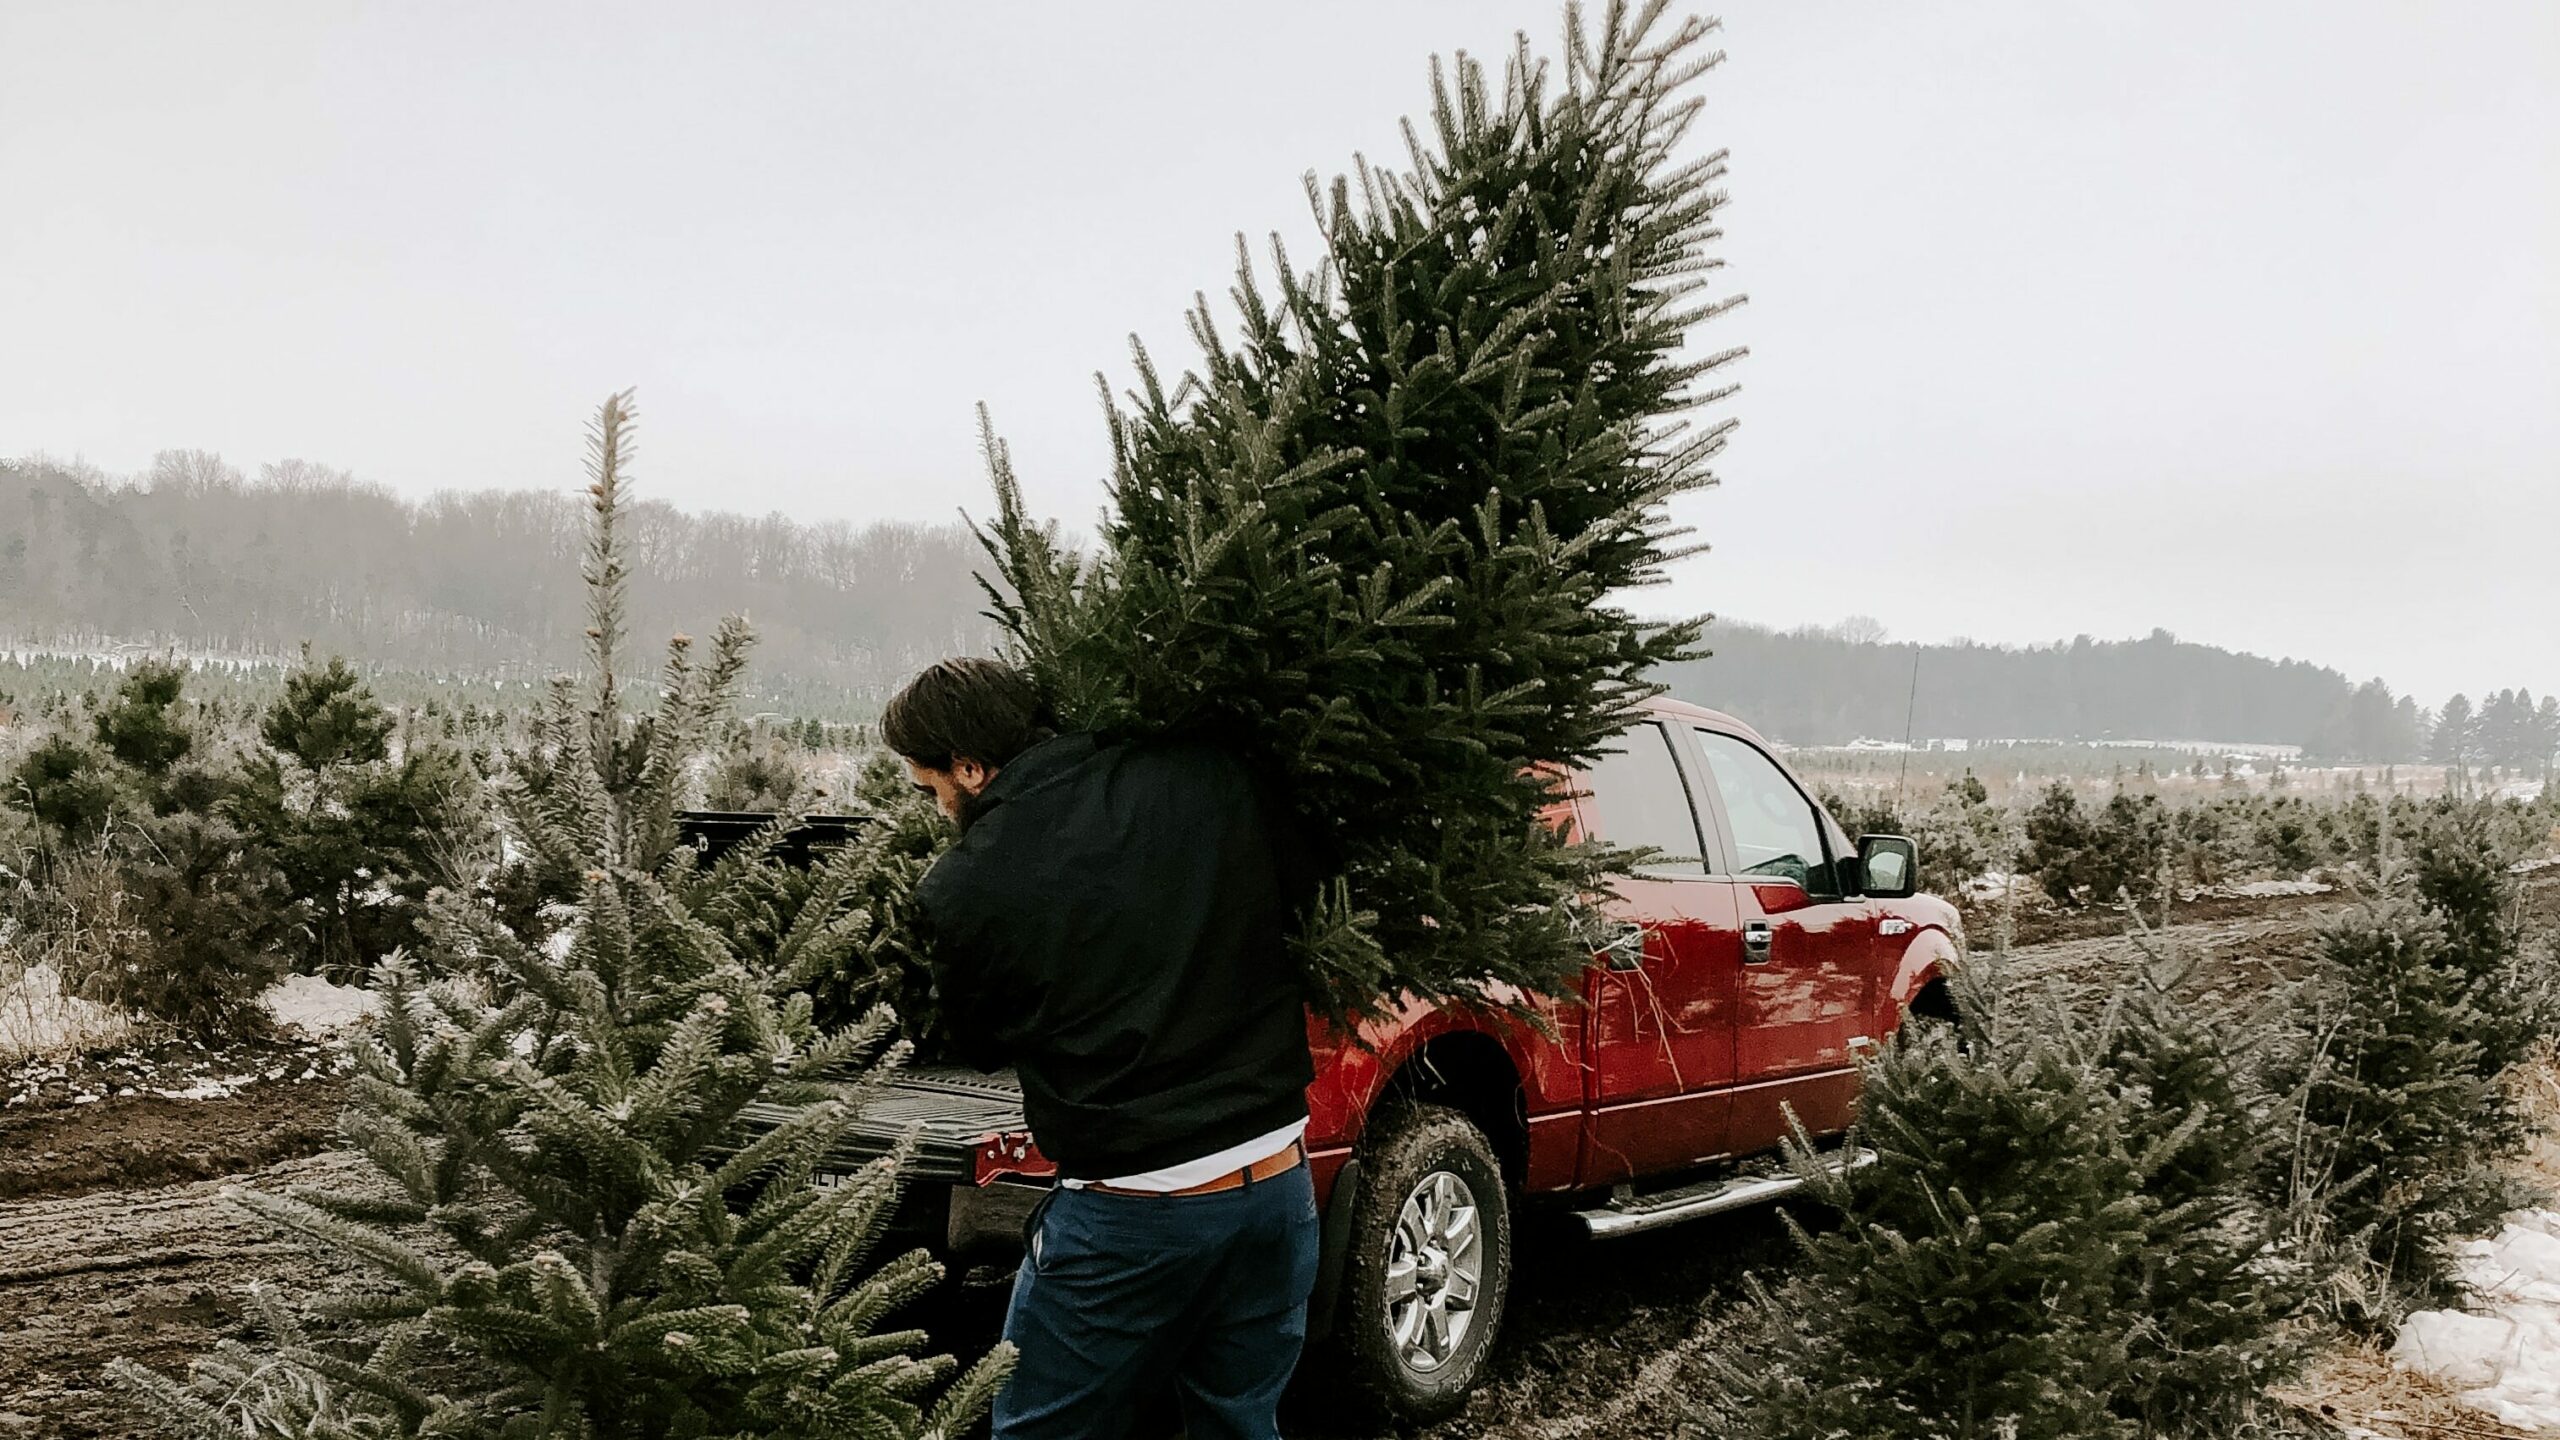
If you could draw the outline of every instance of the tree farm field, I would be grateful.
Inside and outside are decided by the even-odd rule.
[[[354,1283],[358,1275],[280,1237],[221,1198],[234,1185],[270,1191],[359,1179],[363,1162],[330,1149],[344,1082],[334,1072],[355,1014],[314,1007],[316,1035],[296,1024],[273,1042],[209,1057],[191,1048],[128,1044],[87,1056],[15,1057],[0,1079],[0,1435],[67,1440],[143,1440],[156,1433],[103,1378],[103,1366],[121,1356],[175,1371],[223,1338],[245,1338],[245,1299],[253,1285],[301,1292]],[[1418,1434],[1534,1440],[1683,1433],[1689,1397],[1708,1382],[1699,1364],[1752,1275],[1774,1276],[1788,1265],[1792,1245],[1773,1212],[1746,1212],[1600,1246],[1533,1223],[1522,1233],[1519,1288],[1497,1351],[1491,1380],[1460,1416]],[[2238,1011],[2259,1002],[2294,975],[2316,932],[2360,902],[2338,893],[2230,897],[2194,902],[2145,943],[2193,959],[2201,1004]],[[2037,929],[2064,936],[2019,945],[2004,970],[2014,986],[2098,996],[2129,947],[2121,926],[2048,914]],[[994,1334],[1004,1293],[981,1278],[930,1307],[957,1349]],[[1341,1426],[1311,1394],[1292,1397],[1290,1433],[1351,1440],[1378,1432]],[[2524,895],[2543,924],[2560,922],[2560,866],[2529,875]],[[2445,1432],[2381,1423],[2373,1433],[2416,1437]],[[2370,1371],[2346,1368],[2331,1377],[2339,1385],[2370,1382]],[[2474,1416],[2475,1434],[2506,1434]]]

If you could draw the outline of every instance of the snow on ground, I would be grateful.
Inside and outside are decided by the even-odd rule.
[[[38,965],[14,973],[0,968],[0,1059],[64,1050],[85,1049],[119,1043],[135,1028],[131,1019],[114,1009],[62,991],[58,974],[50,966]]]
[[[92,1104],[114,1097],[149,1096],[175,1100],[207,1100],[230,1096],[263,1082],[306,1082],[347,1071],[353,1058],[339,1033],[373,1013],[378,1003],[368,991],[310,976],[290,976],[261,996],[281,1033],[240,1047],[211,1049],[62,990],[50,967],[35,967],[0,980],[0,1109]]]
[[[1963,890],[1968,897],[1980,900],[1998,899],[2013,886],[2018,884],[2020,878],[2001,871],[1989,871],[1964,881]]]
[[[115,1009],[62,991],[58,975],[51,967],[38,965],[17,973],[13,980],[0,971],[0,1061],[29,1056],[95,1051],[120,1045],[134,1038],[138,1027],[132,1018]],[[296,1027],[315,1038],[339,1030],[372,1013],[377,1002],[369,992],[357,987],[336,985],[318,977],[294,975],[269,990],[261,999],[280,1025]]]
[[[296,1026],[315,1036],[346,1027],[378,1009],[378,998],[361,987],[338,985],[316,976],[291,975],[269,990],[261,999],[280,1025]]]
[[[2191,901],[2202,898],[2227,898],[2258,899],[2306,896],[2330,893],[2335,887],[2327,883],[2306,878],[2265,879],[2182,889],[2179,896],[2182,901]]]
[[[2408,1317],[2390,1354],[2394,1362],[2455,1390],[2465,1402],[2517,1427],[2560,1432],[2560,1211],[2533,1209],[2512,1212],[2496,1238],[2465,1241],[2458,1247],[2460,1269],[2478,1304],[2476,1311],[2426,1310]]]

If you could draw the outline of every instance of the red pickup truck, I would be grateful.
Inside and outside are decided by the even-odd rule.
[[[1481,1374],[1511,1279],[1515,1216],[1529,1203],[1561,1207],[1593,1238],[1608,1239],[1776,1198],[1799,1183],[1772,1160],[1793,1117],[1818,1138],[1846,1131],[1858,1092],[1860,1059],[1912,1013],[1944,1012],[1945,975],[1961,943],[1954,908],[1914,890],[1915,849],[1899,836],[1848,837],[1751,728],[1715,711],[1659,699],[1624,736],[1623,748],[1576,777],[1553,822],[1574,832],[1657,853],[1585,920],[1595,956],[1575,996],[1525,997],[1545,1027],[1475,1008],[1411,1004],[1354,1038],[1312,1021],[1309,1151],[1324,1215],[1322,1265],[1309,1327],[1340,1352],[1352,1380],[1391,1410],[1417,1420],[1452,1411]],[[912,1198],[944,1249],[962,1255],[1021,1244],[1019,1227],[1053,1172],[1023,1127],[1010,1077],[919,1068],[869,1103],[844,1160],[866,1160],[908,1134],[922,1137]]]

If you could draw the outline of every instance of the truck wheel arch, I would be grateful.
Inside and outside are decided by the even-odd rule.
[[[1896,966],[1891,981],[1892,998],[1902,1009],[1923,1014],[1924,997],[1934,990],[1943,994],[1947,987],[1946,977],[1958,963],[1958,954],[1951,938],[1932,929],[1915,937]]]
[[[1944,974],[1940,973],[1932,976],[1912,998],[1906,1009],[1912,1017],[1942,1022],[1952,1022],[1958,1019],[1951,988]]]
[[[1494,1036],[1476,1029],[1446,1031],[1423,1042],[1396,1067],[1366,1110],[1371,1117],[1399,1101],[1421,1101],[1445,1105],[1466,1115],[1486,1136],[1501,1163],[1504,1180],[1517,1190],[1525,1176],[1527,1157],[1527,1124],[1524,1088],[1518,1064],[1505,1045]]]

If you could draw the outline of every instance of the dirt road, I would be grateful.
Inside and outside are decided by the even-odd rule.
[[[149,1433],[100,1379],[101,1366],[120,1354],[173,1371],[221,1337],[240,1334],[243,1287],[258,1279],[303,1288],[328,1282],[334,1267],[226,1210],[218,1195],[231,1182],[271,1188],[348,1176],[356,1167],[344,1156],[304,1153],[321,1143],[307,1107],[325,1099],[314,1089],[286,1110],[228,1117],[208,1108],[181,1138],[197,1149],[173,1171],[147,1159],[173,1137],[168,1115],[103,1107],[0,1131],[0,1174],[45,1168],[23,1142],[51,1136],[53,1180],[25,1174],[0,1202],[0,1439],[121,1440]],[[1719,1317],[1737,1302],[1745,1272],[1783,1264],[1788,1243],[1773,1215],[1749,1213],[1599,1246],[1578,1241],[1532,1218],[1522,1231],[1516,1290],[1489,1384],[1458,1418],[1424,1432],[1434,1440],[1551,1440],[1684,1434],[1683,1361],[1712,1340]],[[2200,984],[2237,1003],[2292,966],[2321,924],[2349,902],[2274,902],[2249,915],[2214,912],[2163,931],[2158,942],[2197,958]],[[2018,983],[2087,987],[2116,972],[2127,953],[2122,938],[2062,939],[2013,951],[2010,973]],[[1288,1433],[1342,1440],[1371,1433],[1328,1419],[1312,1395],[1294,1400]],[[249,1167],[278,1154],[293,1155],[232,1180],[156,1183],[238,1155]],[[1001,1312],[1000,1290],[986,1290],[968,1303],[984,1311],[948,1338],[963,1348]],[[2533,887],[2536,910],[2560,913],[2560,874]],[[124,1133],[139,1124],[158,1136]]]

